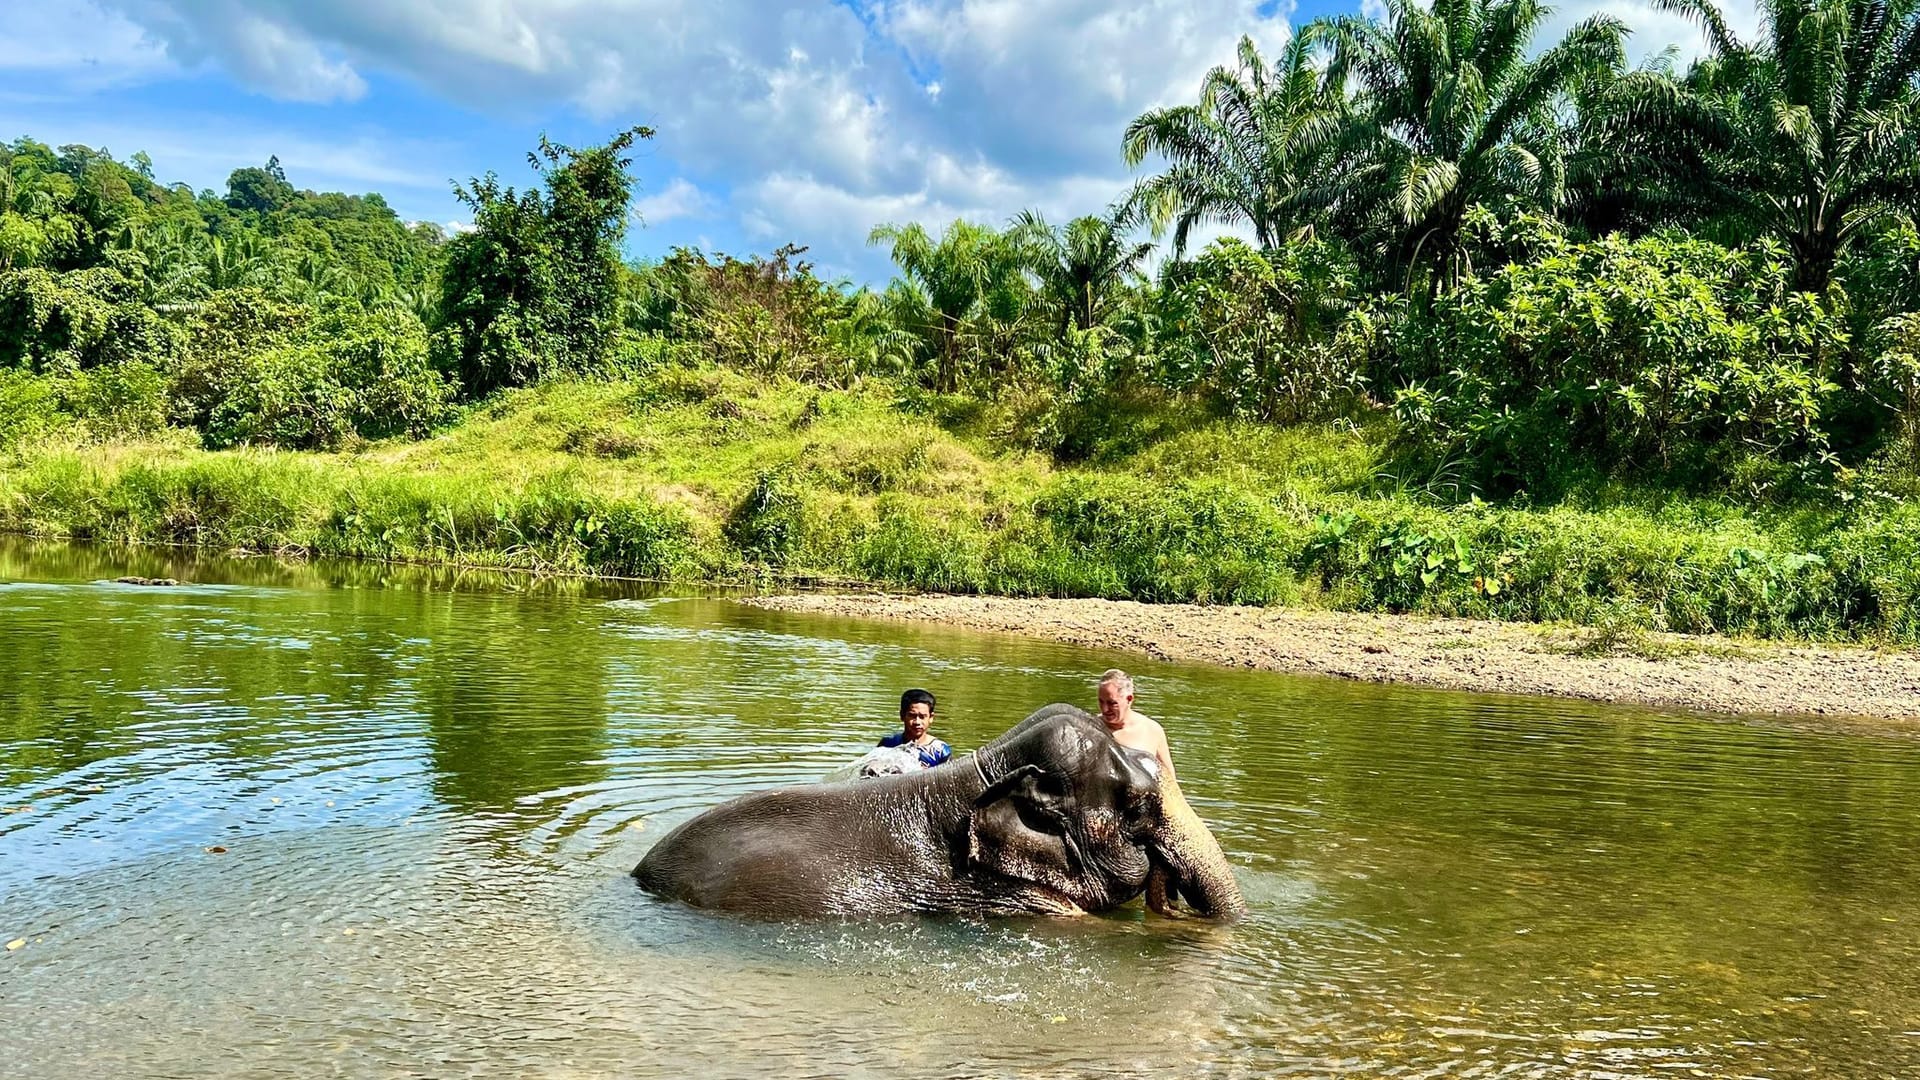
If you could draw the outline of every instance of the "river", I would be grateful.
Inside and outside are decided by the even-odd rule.
[[[1171,664],[1023,639],[755,610],[716,593],[362,565],[195,558],[175,552],[36,545],[0,538],[0,939],[0,1056],[8,1076],[832,1076],[1335,1075],[1415,1077],[1908,1076],[1920,1073],[1920,739],[1870,729],[1419,690]],[[1235,864],[1252,910],[1237,926],[1169,921],[1131,907],[1079,921],[942,919],[782,925],[693,912],[643,895],[626,875],[652,840],[703,807],[759,787],[815,780],[891,730],[899,690],[924,685],[941,697],[934,731],[964,751],[1055,699],[1091,704],[1093,676],[1114,664],[1136,669],[1141,708],[1167,725],[1185,789]],[[188,579],[173,589],[112,584],[127,573]]]

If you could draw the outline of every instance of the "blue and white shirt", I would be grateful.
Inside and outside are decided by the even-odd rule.
[[[952,754],[950,746],[942,740],[934,738],[924,745],[910,746],[905,747],[917,752],[923,767],[936,766],[948,760]],[[903,747],[906,742],[905,732],[895,732],[881,739],[878,745],[882,747],[895,748]]]

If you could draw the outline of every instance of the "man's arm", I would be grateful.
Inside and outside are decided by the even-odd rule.
[[[1156,757],[1169,779],[1177,779],[1177,775],[1171,759],[1170,747],[1163,728],[1158,722],[1154,722],[1155,750]]]

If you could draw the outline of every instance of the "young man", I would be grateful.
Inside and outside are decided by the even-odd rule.
[[[952,752],[948,744],[932,736],[929,730],[935,707],[935,696],[923,689],[910,689],[902,695],[900,709],[902,731],[883,737],[878,745],[882,747],[908,748],[916,751],[924,768],[936,766],[948,760]]]
[[[1119,669],[1110,669],[1102,675],[1097,688],[1099,711],[1112,737],[1123,745],[1153,754],[1168,778],[1176,778],[1166,736],[1160,724],[1143,714],[1133,711],[1134,689],[1130,675]]]

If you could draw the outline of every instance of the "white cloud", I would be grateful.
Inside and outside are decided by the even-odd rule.
[[[365,93],[372,71],[400,74],[472,107],[525,110],[570,105],[611,123],[646,122],[660,131],[652,150],[685,169],[726,179],[734,193],[729,209],[746,229],[819,243],[851,257],[876,221],[915,219],[938,225],[958,214],[1001,222],[1028,205],[1062,217],[1100,209],[1126,187],[1117,141],[1125,122],[1146,107],[1192,96],[1205,69],[1230,57],[1235,39],[1250,32],[1270,49],[1286,38],[1285,21],[1261,15],[1259,0],[854,0],[854,7],[829,0],[444,0],[333,0],[49,0],[103,3],[144,31],[173,64],[216,66],[258,93],[299,101],[351,100]],[[642,218],[662,222],[715,209],[676,184],[642,202]]]
[[[0,72],[22,72],[56,81],[65,90],[89,90],[140,82],[178,71],[159,43],[151,39],[136,23],[117,13],[106,11],[86,0],[39,3],[20,2],[0,5]]]
[[[174,62],[187,67],[217,66],[248,85],[281,100],[321,103],[357,99],[366,93],[365,81],[332,43],[276,16],[270,5],[249,4],[244,0],[194,0],[190,3],[176,3],[171,0],[78,0],[83,6],[95,1],[118,17],[140,25]]]
[[[275,96],[294,101],[317,102],[359,99],[366,91],[366,83],[347,62],[329,57],[320,47],[273,22],[237,11],[225,28],[230,59],[245,76],[267,87]]]
[[[406,220],[402,222],[409,230],[424,225],[429,225],[440,230],[447,238],[476,231],[476,227],[472,221],[455,219],[443,222],[434,222],[422,220]]]
[[[659,193],[639,198],[634,205],[634,212],[644,224],[659,224],[678,218],[699,218],[708,216],[714,209],[713,201],[697,187],[685,179],[677,177]]]
[[[719,180],[731,193],[724,202],[679,179],[638,206],[645,221],[727,217],[752,238],[816,244],[823,262],[870,261],[864,237],[875,222],[917,220],[938,228],[957,215],[998,223],[1028,206],[1057,219],[1100,210],[1127,187],[1118,141],[1127,121],[1149,107],[1192,98],[1206,69],[1232,60],[1235,41],[1247,33],[1271,56],[1287,39],[1287,0],[1002,0],[231,0],[34,0],[36,16],[14,4],[0,22],[100,50],[93,69],[135,79],[216,67],[252,90],[283,99],[314,102],[352,100],[368,93],[370,76],[392,74],[479,112],[537,116],[572,107],[612,128],[639,121],[659,130],[648,152],[686,173]],[[1581,0],[1553,16],[1552,35],[1594,11],[1610,11],[1635,29],[1636,59],[1678,41],[1685,57],[1699,52],[1699,32],[1646,0]],[[422,159],[378,151],[360,163],[273,140],[285,163],[376,186]],[[213,150],[228,164],[264,158],[226,135]],[[65,70],[85,66],[86,48],[41,49]],[[1751,31],[1754,0],[1739,0],[1730,16],[1737,30]],[[0,66],[29,48],[0,45]]]
[[[1676,64],[1682,66],[1707,52],[1705,36],[1696,24],[1685,16],[1659,8],[1650,0],[1585,0],[1557,8],[1544,23],[1535,43],[1537,48],[1547,48],[1577,23],[1594,15],[1609,15],[1626,25],[1631,32],[1627,44],[1629,63],[1636,65],[1672,47]],[[1760,19],[1756,0],[1718,0],[1722,12],[1734,33],[1744,41],[1751,41],[1758,30]]]
[[[1580,0],[1556,5],[1544,21],[1534,43],[1536,49],[1545,49],[1565,34],[1573,25],[1595,15],[1609,15],[1623,23],[1631,33],[1626,46],[1630,64],[1636,65],[1671,48],[1677,65],[1682,66],[1707,52],[1705,37],[1696,24],[1685,16],[1658,7],[1652,0]],[[1757,0],[1713,0],[1733,31],[1742,41],[1751,41],[1759,30],[1760,18]],[[1385,0],[1359,0],[1360,13],[1375,20],[1386,18],[1387,8]],[[1423,0],[1418,0],[1424,8],[1431,6]]]
[[[1257,0],[1147,0],[1129,5],[1073,0],[911,0],[875,9],[876,35],[903,53],[910,93],[885,99],[864,142],[878,151],[861,170],[825,169],[803,154],[792,165],[737,186],[735,199],[747,228],[764,242],[801,238],[815,243],[823,265],[844,267],[860,260],[863,237],[876,223],[918,221],[936,229],[958,217],[999,225],[1029,206],[1057,220],[1100,211],[1123,193],[1129,179],[1119,153],[1119,136],[1127,121],[1146,108],[1192,97],[1207,69],[1231,58],[1235,40],[1249,32],[1268,50],[1287,39],[1286,23],[1259,15]]]
[[[1285,43],[1289,30],[1284,19],[1261,16],[1259,0],[1136,0],[1129,4],[1101,0],[906,0],[883,9],[880,25],[917,66],[939,70],[938,130],[1010,167],[1040,175],[1097,168],[1119,175],[1119,137],[1126,122],[1148,107],[1191,98],[1208,68],[1231,60],[1236,39],[1248,33],[1268,52]]]

